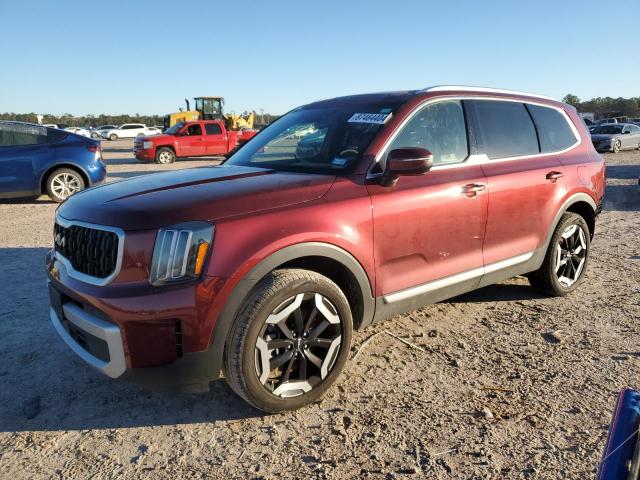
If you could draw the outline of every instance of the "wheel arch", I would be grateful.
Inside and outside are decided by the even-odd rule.
[[[568,211],[580,214],[586,220],[590,230],[590,237],[593,237],[595,228],[595,219],[597,208],[597,204],[589,194],[582,192],[571,194],[563,203],[562,206],[558,211],[552,223],[547,236],[543,251],[547,250],[554,232],[561,219],[562,215]],[[590,217],[591,220],[587,219],[585,216]]]
[[[359,328],[372,322],[375,309],[375,303],[371,282],[360,262],[347,251],[334,245],[320,242],[308,242],[287,246],[273,253],[253,267],[236,285],[226,301],[213,328],[210,347],[216,357],[214,364],[217,368],[222,365],[224,348],[230,328],[239,310],[260,280],[272,271],[281,268],[304,268],[325,275],[337,284],[344,292],[354,312],[354,328]]]
[[[77,171],[82,177],[85,184],[85,189],[91,186],[93,182],[91,180],[87,171],[82,167],[74,163],[68,162],[62,162],[60,163],[56,163],[46,168],[40,176],[39,183],[39,194],[43,194],[43,192],[46,192],[46,182],[50,174],[54,171],[61,168],[68,168]]]

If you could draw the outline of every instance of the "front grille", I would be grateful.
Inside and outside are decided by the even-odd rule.
[[[118,244],[119,240],[117,234],[113,232],[76,225],[65,227],[56,223],[54,227],[54,244],[55,250],[69,261],[75,270],[81,273],[98,278],[103,279],[113,274],[116,268],[118,252]]]

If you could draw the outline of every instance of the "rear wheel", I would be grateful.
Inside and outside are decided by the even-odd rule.
[[[551,296],[564,296],[576,289],[582,283],[587,264],[590,251],[590,240],[589,229],[583,217],[575,213],[568,212],[563,215],[553,235],[543,263],[540,269],[527,275],[533,287]]]
[[[157,163],[162,164],[170,164],[174,162],[176,158],[175,154],[172,149],[166,147],[162,147],[157,150],[155,159]]]
[[[94,132],[91,132],[90,136],[92,137],[90,138],[97,138],[99,137],[98,133]]]
[[[266,412],[276,412],[298,408],[315,401],[328,389],[338,376],[348,358],[352,333],[352,318],[348,301],[337,285],[326,277],[315,272],[297,269],[284,269],[272,272],[259,283],[236,318],[226,342],[224,360],[224,373],[231,388],[242,398],[256,408]]]
[[[85,185],[83,178],[77,171],[67,168],[62,168],[54,171],[47,177],[46,186],[47,195],[54,201],[59,203],[64,201],[75,193],[84,189]]]
[[[110,134],[109,137],[110,140],[114,141],[118,139],[118,136],[115,134]]]

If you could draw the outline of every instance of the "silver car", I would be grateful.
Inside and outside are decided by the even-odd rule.
[[[635,149],[640,149],[640,127],[636,125],[628,123],[613,123],[609,124],[602,124],[590,130],[592,142],[595,148],[599,152],[612,152],[616,153],[622,150]]]

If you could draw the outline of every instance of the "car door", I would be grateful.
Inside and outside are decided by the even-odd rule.
[[[629,126],[630,132],[629,136],[630,138],[630,148],[636,148],[640,149],[640,128],[636,125],[631,125]]]
[[[426,105],[408,121],[380,158],[383,165],[391,149],[406,147],[423,147],[434,154],[433,168],[422,176],[401,176],[393,187],[386,187],[373,183],[367,186],[372,200],[375,245],[376,283],[377,294],[383,296],[386,304],[406,301],[420,304],[423,297],[446,287],[467,281],[475,282],[482,273],[482,246],[486,221],[487,201],[486,180],[481,168],[469,161],[471,148],[467,132],[464,106],[460,100],[440,100]]]
[[[180,139],[181,152],[183,156],[197,156],[206,155],[206,147],[205,140],[203,135],[201,123],[190,123],[183,131],[183,135]]]
[[[223,132],[221,126],[217,123],[205,123],[205,142],[207,155],[222,155],[227,153],[227,137]]]
[[[25,195],[37,194],[39,185],[35,173],[36,166],[40,160],[51,155],[49,147],[46,143],[47,131],[46,127],[23,124],[0,124],[0,196]]]
[[[527,261],[537,249],[545,245],[550,226],[566,191],[565,168],[553,152],[541,153],[537,132],[530,112],[525,104],[515,101],[475,100],[471,102],[473,109],[473,116],[478,134],[478,152],[484,155],[485,160],[482,164],[483,172],[487,178],[489,197],[487,223],[483,248],[485,268],[498,267],[498,262],[506,268]],[[542,117],[545,111],[540,113],[535,109],[543,107],[529,106],[535,114]]]

